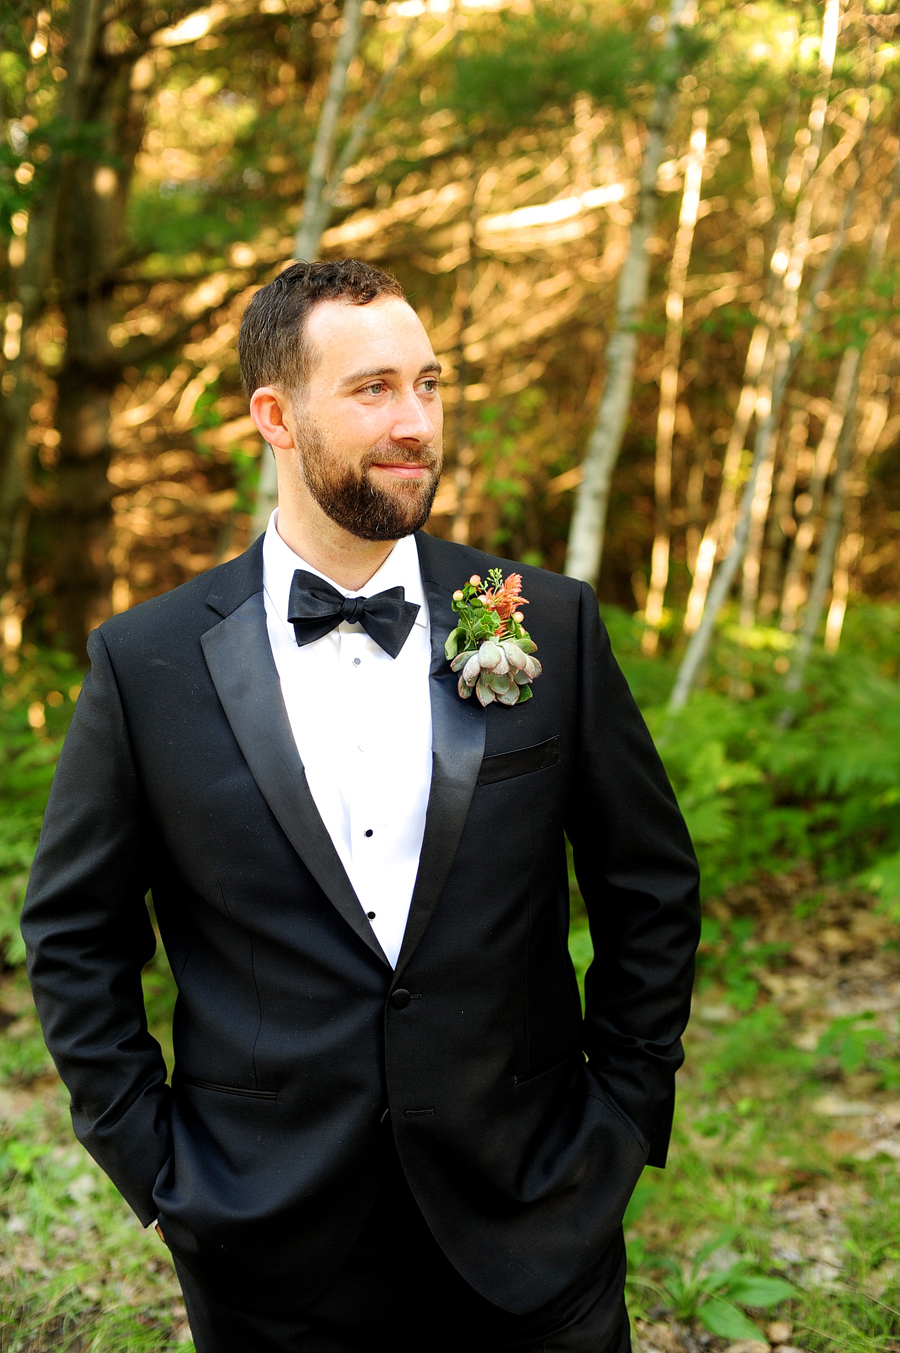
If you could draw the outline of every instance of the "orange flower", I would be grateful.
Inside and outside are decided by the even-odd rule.
[[[518,607],[530,603],[521,595],[522,579],[520,574],[513,573],[506,578],[501,587],[494,589],[489,589],[482,595],[481,599],[485,608],[495,612],[500,620],[508,621]]]

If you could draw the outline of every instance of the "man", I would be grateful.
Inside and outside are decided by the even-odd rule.
[[[23,918],[32,982],[48,1043],[71,1093],[75,1131],[147,1225],[156,1219],[176,1261],[199,1353],[346,1353],[400,1340],[426,1350],[585,1350],[620,1353],[629,1348],[621,1217],[644,1162],[664,1164],[698,931],[696,861],[664,772],[608,646],[592,590],[572,580],[521,566],[530,629],[544,667],[530,700],[509,706],[463,698],[443,648],[457,621],[453,593],[508,562],[422,534],[442,465],[439,367],[425,332],[394,279],[366,263],[294,264],[253,298],[238,343],[254,421],[276,456],[280,509],[247,554],[104,624],[90,639],[92,664],[57,772]],[[177,985],[172,1083],[145,1022],[139,975],[155,944],[144,900],[149,888]],[[584,1019],[568,951],[567,834],[597,950],[587,981]]]

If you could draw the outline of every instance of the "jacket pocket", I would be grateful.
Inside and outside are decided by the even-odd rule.
[[[278,1099],[278,1093],[275,1091],[255,1090],[219,1084],[188,1076],[179,1077],[181,1083],[196,1088],[242,1097],[274,1101]]]
[[[559,736],[555,736],[541,743],[484,758],[482,762],[477,781],[477,785],[486,785],[551,767],[559,762]]]
[[[517,1087],[531,1083],[560,1070],[573,1063],[579,1057],[583,1058],[583,1054],[580,1049],[576,1048],[560,1060],[531,1072],[514,1076],[513,1085]]]

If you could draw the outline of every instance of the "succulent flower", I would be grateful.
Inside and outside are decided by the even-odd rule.
[[[537,646],[522,626],[523,612],[519,608],[528,603],[521,595],[522,577],[514,573],[504,581],[501,569],[490,569],[486,586],[479,575],[473,574],[465,585],[453,593],[452,606],[460,622],[447,638],[444,650],[453,672],[458,674],[458,694],[468,700],[474,693],[482,707],[494,703],[510,706],[532,697],[531,682],[541,673],[541,664],[532,656]]]

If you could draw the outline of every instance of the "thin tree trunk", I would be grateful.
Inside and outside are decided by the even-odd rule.
[[[781,335],[775,342],[771,398],[758,422],[749,477],[743,493],[733,543],[710,588],[700,623],[687,646],[669,702],[669,710],[676,710],[684,704],[707,653],[718,617],[745,554],[751,525],[751,514],[760,471],[773,449],[774,438],[790,376],[815,319],[817,294],[827,285],[843,243],[845,231],[841,229],[816,278],[802,320],[797,324],[800,287],[808,251],[812,196],[807,190],[820,153],[840,15],[840,0],[826,0],[819,68],[820,90],[814,97],[808,120],[809,136],[795,180],[798,198],[789,252],[775,265],[784,278],[779,328]]]
[[[695,110],[678,227],[675,240],[666,305],[667,327],[661,376],[655,469],[655,531],[652,552],[650,583],[645,611],[645,628],[642,638],[642,651],[649,656],[656,653],[669,570],[672,458],[683,329],[684,294],[700,200],[706,146],[707,110],[703,107]]]
[[[800,689],[824,606],[825,598],[833,575],[836,551],[842,533],[846,494],[846,474],[853,449],[857,418],[857,402],[859,387],[859,364],[857,361],[845,418],[838,443],[835,469],[823,533],[809,594],[804,621],[784,684],[785,693],[796,694]],[[792,721],[794,711],[785,709],[778,718],[778,725],[784,727]]]
[[[832,595],[825,626],[824,649],[827,654],[834,655],[838,650],[848,601],[851,571],[858,557],[862,542],[862,536],[859,530],[859,501],[855,497],[848,500],[845,512],[845,519],[848,527],[839,546],[832,587]]]
[[[344,0],[342,31],[336,47],[327,90],[319,118],[306,186],[302,213],[295,239],[294,251],[296,259],[310,261],[317,257],[321,236],[324,232],[330,210],[330,200],[326,198],[326,183],[334,158],[339,116],[344,103],[348,71],[359,44],[362,0]]]
[[[746,357],[742,388],[723,460],[720,493],[715,512],[703,533],[698,550],[683,626],[685,634],[691,635],[695,632],[702,616],[719,546],[727,539],[733,529],[733,517],[738,494],[740,466],[746,439],[759,397],[759,385],[769,348],[771,333],[768,323],[762,322],[754,327]]]
[[[330,168],[334,161],[338,122],[345,96],[348,71],[359,44],[361,21],[362,0],[345,0],[342,31],[335,51],[327,90],[319,118],[307,180],[301,217],[294,241],[295,259],[312,262],[318,258],[321,237],[327,226],[339,178],[335,174],[329,192],[326,188]],[[252,529],[254,537],[264,531],[269,518],[278,501],[277,478],[274,457],[270,449],[263,445]],[[341,177],[349,165],[349,161],[341,168]],[[359,122],[368,115],[364,107]]]
[[[854,347],[844,350],[836,382],[834,397],[817,450],[808,492],[809,504],[798,525],[784,579],[781,627],[785,632],[792,632],[805,594],[804,580],[806,560],[814,539],[827,481],[842,427],[846,420],[860,357],[859,349]]]
[[[656,181],[675,105],[677,81],[683,67],[678,50],[682,21],[688,0],[672,0],[664,46],[669,63],[657,87],[648,124],[648,138],[642,160],[638,206],[631,228],[628,252],[619,276],[615,320],[606,349],[606,381],[583,463],[583,477],[578,490],[570,532],[566,568],[567,574],[594,583],[600,570],[612,474],[621,449],[632,392],[640,316],[646,300],[651,260],[647,247],[656,219],[658,204]]]
[[[472,322],[471,296],[474,283],[475,258],[477,180],[473,168],[471,182],[467,227],[467,255],[458,272],[455,305],[457,311],[456,378],[458,397],[453,419],[455,462],[453,475],[456,494],[456,503],[451,524],[450,537],[455,543],[469,544],[471,524],[468,497],[471,485],[474,450],[468,437],[469,423],[466,395],[470,374],[465,352],[466,333]]]
[[[804,621],[790,669],[783,685],[787,694],[796,694],[800,689],[823,610],[828,587],[834,575],[835,559],[843,528],[845,508],[847,472],[854,447],[858,415],[858,394],[865,349],[856,345],[850,350],[856,352],[845,416],[836,452],[836,462],[827,514],[807,603]],[[872,236],[863,290],[877,275],[884,261],[893,208],[900,193],[900,157],[895,162],[887,190],[882,200],[880,218]],[[858,452],[863,465],[877,442],[878,430],[871,429]],[[790,725],[794,712],[788,708],[779,717],[780,726]]]
[[[394,57],[382,73],[373,95],[364,106],[354,122],[344,146],[330,174],[322,195],[322,200],[327,211],[320,233],[320,239],[328,225],[336,194],[348,169],[355,163],[372,123],[395,76],[409,52],[420,15],[414,15],[408,23]]]
[[[792,511],[800,457],[808,439],[809,410],[805,406],[792,411],[782,464],[776,480],[771,512],[765,539],[765,552],[758,612],[760,622],[764,623],[771,619],[777,608],[780,594],[785,542],[791,539],[795,527]]]
[[[777,438],[772,437],[772,453],[764,459],[759,471],[750,511],[750,522],[747,545],[743,563],[741,605],[739,623],[742,629],[749,629],[754,625],[759,588],[763,543],[774,481],[775,453]]]
[[[769,294],[760,323],[755,327],[748,350],[743,386],[724,459],[720,500],[701,542],[685,614],[684,631],[687,636],[695,635],[702,618],[717,556],[733,537],[739,484],[738,477],[750,421],[757,404],[757,385],[775,328],[777,310],[785,320],[785,291],[796,298],[808,243],[808,229],[813,200],[811,194],[806,202],[800,194],[811,178],[821,150],[827,99],[840,16],[840,0],[828,0],[825,10],[819,68],[822,87],[814,99],[807,122],[808,139],[791,153],[783,176],[786,194],[798,202],[793,225],[784,219],[778,227],[769,270]],[[749,118],[748,131],[758,195],[757,217],[762,221],[771,215],[772,201],[765,142],[756,119]]]

